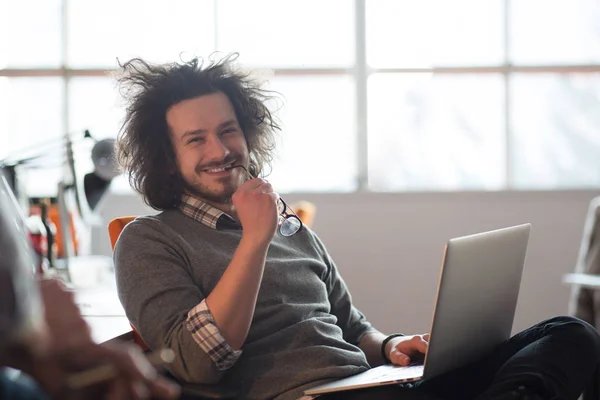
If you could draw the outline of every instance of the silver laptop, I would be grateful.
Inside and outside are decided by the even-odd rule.
[[[480,358],[504,341],[510,338],[531,227],[530,223],[453,239],[446,244],[443,260],[432,324],[429,348],[423,364],[404,367],[388,365],[377,367],[360,374],[315,387],[305,391],[305,395],[315,395],[385,385],[391,385],[428,379],[463,366]]]

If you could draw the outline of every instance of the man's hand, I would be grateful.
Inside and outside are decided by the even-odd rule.
[[[423,358],[428,349],[430,334],[425,334],[423,335],[402,336],[390,340],[386,345],[385,352],[392,364],[403,366],[407,366],[412,362]]]
[[[277,203],[279,198],[278,194],[274,192],[270,183],[260,178],[255,178],[244,182],[232,196],[232,202],[237,212],[238,217],[244,230],[244,235],[257,241],[258,244],[263,245],[269,244],[275,233],[278,223]]]
[[[79,309],[75,301],[74,293],[66,289],[62,282],[56,279],[48,279],[40,281],[40,290],[42,302],[44,305],[44,315],[47,328],[51,337],[52,353],[59,354],[70,349],[85,346],[93,342],[90,329],[87,323],[80,314]]]
[[[154,368],[146,359],[139,348],[128,343],[119,343],[110,345],[99,345],[92,340],[89,327],[80,314],[72,293],[65,288],[59,280],[45,280],[40,283],[40,290],[45,309],[45,320],[49,338],[46,351],[42,354],[31,354],[28,368],[22,368],[34,377],[51,397],[70,400],[81,399],[138,399],[147,398],[152,395],[162,399],[176,399],[180,389],[174,384],[159,376]],[[66,384],[67,377],[72,373],[106,364],[112,365],[118,371],[117,378],[78,390],[71,390]]]
[[[145,399],[151,397],[159,399],[177,399],[180,392],[179,387],[173,383],[158,375],[155,369],[147,360],[139,348],[127,343],[114,343],[110,345],[96,345],[82,347],[76,352],[63,353],[62,357],[52,354],[34,360],[32,375],[52,398],[64,400],[108,400]],[[73,372],[86,370],[103,365],[109,365],[116,369],[117,377],[79,388],[73,388],[66,384],[68,378]]]

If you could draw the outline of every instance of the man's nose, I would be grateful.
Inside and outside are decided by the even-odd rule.
[[[208,156],[213,160],[218,161],[222,160],[227,157],[230,153],[230,151],[226,145],[221,141],[220,137],[216,136],[211,138],[208,143]]]

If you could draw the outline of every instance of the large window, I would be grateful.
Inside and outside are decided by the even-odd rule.
[[[287,1],[273,0],[106,0],[98,3],[81,0],[0,0],[0,159],[14,151],[63,134],[89,129],[96,138],[115,137],[124,113],[111,72],[118,63],[138,56],[157,63],[234,51],[240,53],[239,63],[245,68],[256,69],[267,87],[282,94],[276,109],[283,128],[270,180],[281,191],[405,191],[543,189],[600,187],[600,24],[600,6],[596,0],[326,0]],[[52,189],[50,176],[42,180]]]

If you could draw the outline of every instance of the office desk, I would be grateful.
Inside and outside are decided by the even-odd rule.
[[[75,289],[75,300],[79,307],[84,318],[90,325],[92,336],[96,342],[101,343],[116,339],[130,341],[133,337],[132,329],[118,298],[115,283],[108,282],[96,287],[81,289]]]

